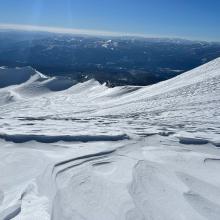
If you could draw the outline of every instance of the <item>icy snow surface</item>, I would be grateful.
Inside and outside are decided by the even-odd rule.
[[[30,67],[12,69],[0,68],[0,220],[86,220],[206,220],[220,220],[220,105],[220,58],[170,80],[146,87],[126,86],[122,87],[108,88],[94,80],[76,84],[67,80],[46,77]]]

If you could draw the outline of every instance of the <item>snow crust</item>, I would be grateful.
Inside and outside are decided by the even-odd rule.
[[[220,161],[220,58],[170,80],[146,87],[126,86],[122,87],[108,88],[94,80],[76,84],[70,80],[47,77],[30,67],[11,69],[0,67],[0,220],[12,219],[33,220],[79,220],[83,219],[94,220],[140,220],[146,219],[165,220],[175,220],[179,219],[192,220],[219,220],[220,212],[220,179],[219,175]]]

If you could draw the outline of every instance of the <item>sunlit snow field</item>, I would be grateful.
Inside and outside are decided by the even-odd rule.
[[[12,69],[0,68],[0,220],[20,219],[25,220],[125,220],[220,220],[220,210],[220,89],[220,58],[174,78],[148,87],[127,86],[111,88],[94,80],[76,84],[45,76],[30,67]]]

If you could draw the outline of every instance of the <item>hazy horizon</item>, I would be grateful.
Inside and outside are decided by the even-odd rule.
[[[192,38],[185,36],[166,35],[154,35],[139,33],[134,33],[118,32],[114,32],[103,30],[82,29],[71,28],[67,28],[47,26],[40,26],[21,24],[8,24],[0,23],[0,31],[5,31],[5,32],[10,31],[14,31],[35,32],[41,32],[59,34],[60,34],[83,35],[101,37],[133,37],[142,38],[169,39],[175,39],[191,41],[195,41],[216,42],[220,42],[220,38],[219,40],[200,38]]]

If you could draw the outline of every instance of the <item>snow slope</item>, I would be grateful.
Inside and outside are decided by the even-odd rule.
[[[0,68],[0,219],[45,220],[49,219],[58,220],[79,220],[83,219],[94,220],[100,219],[107,220],[141,220],[145,219],[166,220],[218,220],[220,215],[220,179],[219,175],[220,161],[220,58],[170,80],[146,87],[129,86],[109,88],[93,80],[78,84],[66,79],[49,78],[29,67],[17,69]]]

